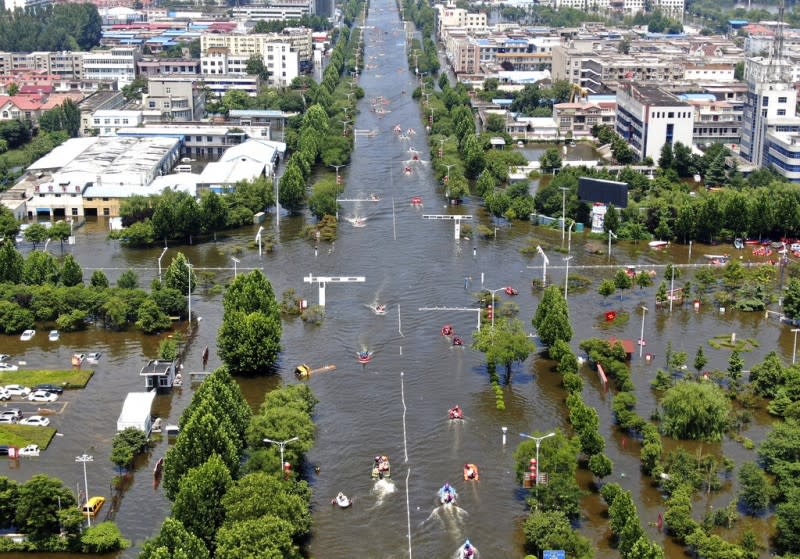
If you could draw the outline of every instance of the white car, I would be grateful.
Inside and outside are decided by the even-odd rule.
[[[49,418],[43,416],[35,415],[22,419],[19,423],[20,425],[39,426],[47,427],[50,423]]]
[[[30,393],[27,398],[29,401],[38,402],[54,402],[58,399],[58,395],[54,393],[43,390],[37,390]]]
[[[40,454],[40,450],[39,446],[35,444],[31,444],[19,450],[19,456],[29,456],[38,457]]]
[[[60,337],[58,330],[52,330],[51,332],[50,330],[48,337],[49,341],[58,341]]]
[[[35,335],[36,331],[32,329],[29,329],[24,331],[20,337],[21,342],[22,341],[28,341],[32,339]]]
[[[0,400],[8,400],[11,398],[11,394],[3,387],[0,387]]]
[[[17,419],[15,417],[11,416],[0,416],[0,424],[13,424],[17,423]]]
[[[11,372],[18,371],[18,366],[14,365],[4,362],[0,362],[0,372]]]
[[[27,397],[31,392],[30,388],[21,385],[15,384],[10,385],[6,385],[5,390],[12,396],[18,396]]]
[[[0,362],[4,362],[8,360],[11,356],[8,354],[4,354],[0,353]]]
[[[0,418],[7,417],[12,418],[15,422],[23,417],[20,409],[16,408],[9,409],[3,409],[0,413]]]

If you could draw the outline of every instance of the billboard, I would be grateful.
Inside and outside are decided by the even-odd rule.
[[[578,196],[580,200],[591,202],[600,202],[606,204],[612,204],[618,208],[623,208],[627,207],[628,197],[628,184],[623,182],[599,179],[587,177],[579,177]]]

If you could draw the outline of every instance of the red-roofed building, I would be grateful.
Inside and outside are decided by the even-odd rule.
[[[61,105],[68,99],[78,103],[84,96],[82,93],[59,93],[57,94],[44,95],[36,94],[7,96],[0,96],[0,120],[10,120],[19,119],[25,121],[29,121],[36,125],[42,113],[46,111]]]
[[[617,343],[621,345],[626,355],[626,359],[630,360],[634,351],[635,347],[633,341],[629,339],[618,339],[615,337],[610,337],[607,342],[613,346]]]

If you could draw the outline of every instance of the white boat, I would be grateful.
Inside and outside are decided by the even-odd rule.
[[[71,358],[71,362],[72,366],[79,366],[85,361],[86,357],[86,355],[81,353],[74,353]]]
[[[648,244],[650,248],[657,249],[663,248],[669,245],[669,241],[655,240],[654,241],[650,241]]]
[[[352,500],[341,492],[339,492],[337,496],[330,502],[342,508],[347,508],[351,506],[353,502]]]
[[[60,336],[59,332],[56,330],[52,330],[51,332],[50,330],[48,337],[49,341],[50,341],[54,342],[59,340]]]
[[[371,305],[369,305],[369,307],[375,315],[381,316],[386,315],[387,311],[386,306],[387,305],[374,303]]]
[[[182,387],[183,382],[182,375],[178,372],[173,380],[172,386],[175,387]]]
[[[362,217],[354,217],[352,218],[346,218],[346,222],[347,221],[353,225],[351,226],[358,228],[362,228],[366,226],[366,218]]]
[[[35,335],[36,331],[32,329],[28,329],[23,332],[20,337],[21,342],[22,341],[30,341]]]
[[[91,364],[97,364],[101,358],[102,354],[101,352],[93,352],[86,355],[86,361]]]

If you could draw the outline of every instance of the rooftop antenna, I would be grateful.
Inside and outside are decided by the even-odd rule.
[[[774,45],[773,54],[770,59],[769,64],[769,70],[768,75],[780,82],[784,82],[788,81],[786,78],[784,58],[784,35],[783,31],[784,23],[784,18],[785,0],[781,0],[779,5],[777,26]]]

